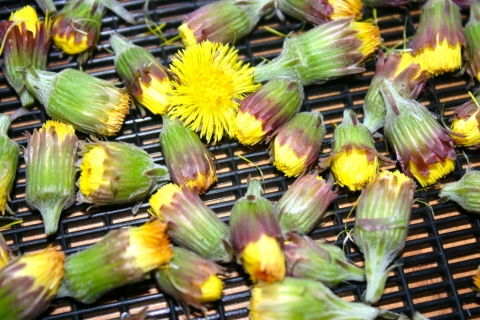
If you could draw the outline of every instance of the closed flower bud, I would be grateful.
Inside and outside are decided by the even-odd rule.
[[[75,176],[77,171],[75,166],[79,141],[72,126],[52,120],[48,120],[39,131],[34,130],[33,135],[26,132],[26,136],[28,145],[24,152],[26,168],[26,180],[27,180],[25,196],[26,202],[32,209],[39,210],[43,218],[45,227],[45,234],[50,235],[56,233],[60,216],[62,210],[71,206],[75,199],[74,189],[75,187]]]
[[[456,202],[463,208],[467,211],[475,213],[480,213],[480,172],[478,171],[467,169],[467,171],[462,178],[458,181],[450,183],[443,187],[438,196],[444,201],[451,200]]]
[[[415,189],[415,182],[400,172],[383,171],[363,189],[356,208],[356,221],[354,229],[354,237],[355,243],[364,254],[367,286],[363,299],[366,303],[375,303],[382,297],[388,275],[388,273],[398,265],[388,266],[404,247],[407,234]]]
[[[291,233],[287,236],[289,241],[285,243],[285,252],[287,271],[288,276],[312,279],[319,281],[329,287],[333,287],[342,282],[349,281],[364,281],[365,277],[364,270],[356,266],[346,258],[344,252],[337,246],[326,243],[320,243],[316,242],[307,236],[301,236]]]
[[[7,131],[11,123],[10,116],[0,113],[0,213],[5,216],[5,210],[11,214],[15,214],[10,208],[7,203],[10,199],[10,194],[12,190],[15,179],[15,176],[18,163],[19,153],[19,148],[17,143],[16,143],[8,138]]]
[[[0,319],[10,319],[25,320],[36,319],[42,312],[46,310],[57,293],[59,289],[64,273],[63,269],[65,256],[63,252],[52,249],[47,249],[43,251],[34,253],[27,253],[20,257],[12,261],[0,271]]]
[[[167,99],[167,94],[171,89],[170,78],[167,69],[160,63],[155,58],[152,54],[145,49],[131,43],[121,35],[115,33],[110,38],[110,43],[115,53],[115,65],[117,72],[136,102],[142,105],[155,114],[163,114],[167,113],[169,106]]]
[[[0,234],[0,270],[4,268],[9,262],[14,257],[1,233]]]
[[[322,169],[326,169],[330,165],[337,182],[341,187],[346,186],[351,191],[361,190],[376,174],[379,168],[379,158],[385,161],[389,160],[380,155],[376,150],[370,130],[366,126],[359,122],[355,113],[351,110],[345,110],[342,123],[335,129],[332,141],[332,149],[329,157],[321,159],[319,164]]]
[[[318,26],[300,35],[285,39],[283,49],[280,55],[269,63],[257,66],[256,71],[255,81],[262,82],[278,77],[283,77],[296,80],[303,85],[324,81],[351,74],[362,73],[366,68],[360,67],[361,63],[370,58],[378,49],[381,43],[380,33],[378,27],[366,22],[354,22],[349,19],[339,19]]]
[[[469,101],[456,108],[454,114],[454,118],[451,125],[451,130],[453,133],[451,136],[457,146],[463,146],[477,148],[480,144],[480,107],[478,104],[479,97],[475,97],[475,101]]]
[[[234,132],[237,139],[244,145],[254,145],[265,139],[269,140],[274,130],[292,118],[297,113],[301,106],[304,98],[303,86],[294,81],[283,78],[274,78],[266,83],[255,92],[241,101],[239,111],[236,116],[234,122]]]
[[[406,175],[415,177],[420,184],[424,187],[435,183],[454,169],[456,154],[453,141],[446,129],[441,126],[431,113],[422,105],[414,100],[406,100],[399,95],[387,79],[381,86],[381,91],[387,107],[387,114],[384,128],[387,139],[393,147],[400,163],[403,171]]]
[[[462,62],[462,46],[466,46],[466,40],[462,24],[461,16],[459,8],[450,0],[430,0],[423,6],[420,18],[420,22],[416,33],[411,40],[412,53],[417,60],[428,73],[428,77],[433,77],[447,72],[451,72],[461,68]]]
[[[22,70],[29,66],[38,69],[46,69],[48,54],[51,43],[51,25],[50,21],[40,22],[37,16],[35,9],[30,6],[26,6],[12,13],[8,21],[0,21],[0,39],[3,39],[2,44],[4,59],[4,69],[7,80],[20,97],[21,102],[23,107],[30,107],[35,101],[33,95],[26,89]]]
[[[79,202],[92,203],[96,205],[104,205],[130,203],[136,202],[140,203],[152,192],[169,180],[169,174],[167,168],[161,165],[155,164],[152,158],[143,150],[135,145],[119,142],[109,142],[95,141],[88,143],[82,143],[80,147],[81,151],[79,155],[83,156],[79,164],[81,175],[78,181],[79,190],[77,197]],[[138,210],[137,204],[133,209],[134,213]]]
[[[286,277],[283,282],[278,282],[269,284],[265,283],[260,283],[254,286],[252,290],[250,306],[250,320],[265,320],[282,319],[286,320],[305,319],[324,319],[347,320],[373,320],[385,313],[385,311],[360,303],[344,301],[336,295],[327,287],[321,283],[308,279],[301,279]]]
[[[164,267],[155,272],[155,278],[161,289],[165,292],[170,295],[183,305],[192,306],[203,311],[207,311],[202,305],[206,303],[221,299],[223,291],[223,281],[216,275],[224,272],[220,266],[193,253],[185,249],[176,246],[172,250],[174,255],[166,267]],[[188,316],[188,306],[184,308]]]
[[[314,227],[318,225],[319,221],[326,216],[327,209],[331,202],[335,199],[336,195],[332,190],[332,185],[326,182],[316,172],[313,174],[308,174],[298,178],[283,195],[277,203],[278,217],[279,223],[284,234],[293,231],[300,234],[308,234]]]
[[[427,80],[426,71],[422,70],[421,65],[417,63],[411,54],[407,52],[403,53],[394,53],[387,56],[381,51],[379,51],[376,66],[375,74],[372,80],[368,91],[365,97],[363,105],[364,115],[364,119],[363,124],[369,128],[372,133],[376,132],[379,128],[383,127],[386,115],[386,106],[380,91],[380,85],[384,79],[389,80],[397,92],[403,97],[407,99],[416,99],[423,89]]]
[[[201,141],[198,135],[189,128],[186,128],[180,120],[163,117],[163,127],[160,136],[160,143],[165,159],[166,164],[168,168],[173,182],[180,185],[184,185],[188,188],[192,190],[196,189],[198,193],[204,193],[217,179],[215,165],[213,157],[209,151]]]
[[[277,6],[282,12],[299,20],[308,22],[317,25],[333,20],[352,17],[359,21],[362,17],[362,1],[358,0],[281,0],[277,0]]]
[[[159,189],[156,193],[152,195],[149,201],[151,208],[151,213],[167,223],[169,235],[175,242],[209,260],[214,261],[222,261],[229,262],[233,257],[230,233],[228,226],[220,220],[214,212],[205,205],[196,192],[190,190],[186,187],[181,187],[177,185],[170,183]]]
[[[271,202],[262,196],[263,191],[259,180],[249,180],[247,194],[242,198],[237,200],[231,212],[230,223],[233,245],[237,258],[237,262],[243,265],[244,269],[250,276],[252,282],[262,281],[269,282],[282,281],[285,276],[286,271],[285,266],[285,257],[283,251],[283,242],[281,229],[277,221],[275,209]]]
[[[466,64],[466,70],[471,78],[477,78],[480,82],[480,3],[476,3],[471,6],[469,20],[465,26],[466,44],[466,53],[467,57]]]
[[[316,163],[318,159],[318,155],[322,144],[325,132],[323,117],[320,112],[304,112],[296,115],[289,121],[281,127],[274,133],[275,137],[271,144],[270,156],[274,166],[281,171],[288,177],[297,176],[308,171],[312,165]]]
[[[71,55],[85,53],[81,58],[80,62],[84,62],[92,51],[98,40],[102,22],[102,18],[105,12],[105,7],[109,8],[129,23],[134,23],[134,19],[132,15],[115,0],[72,0],[64,6],[55,19],[52,32],[53,39],[56,46],[66,53]]]
[[[81,71],[73,69],[65,69],[59,73],[55,73],[27,68],[25,80],[27,87],[44,106],[48,115],[52,118],[71,125],[76,129],[83,132],[105,136],[113,136],[120,130],[126,115],[129,111],[130,103],[130,97],[124,88],[117,88],[114,84],[107,81],[87,74]]]
[[[121,286],[137,282],[141,280],[150,272],[167,263],[173,255],[166,232],[166,225],[155,218],[139,227],[132,227],[117,229],[109,232],[104,238],[87,249],[68,256],[65,262],[65,276],[59,297],[69,296],[83,303],[92,303],[105,293]]]
[[[186,15],[184,23],[178,28],[182,40],[187,47],[206,40],[223,43],[233,43],[243,38],[253,30],[262,16],[272,14],[274,10],[274,0],[268,0],[236,1],[226,0],[222,0],[211,3],[202,6],[196,10]]]

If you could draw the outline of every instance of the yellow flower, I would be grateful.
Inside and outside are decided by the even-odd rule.
[[[37,22],[39,22],[39,20],[36,12],[35,9],[28,5],[24,7],[23,8],[11,13],[9,20],[14,22],[14,24],[19,24],[24,21],[27,30],[32,32],[34,37],[36,36],[37,28]]]
[[[240,111],[237,115],[235,119],[234,126],[234,133],[236,138],[244,145],[253,145],[258,143],[265,138],[267,132],[263,131],[263,122],[252,115],[248,112],[244,112]]]
[[[273,164],[276,168],[285,173],[286,177],[295,177],[301,174],[305,169],[305,163],[307,158],[307,154],[299,158],[289,145],[285,144],[281,145],[278,139],[274,139],[274,156],[275,160]]]
[[[162,211],[162,207],[170,205],[172,201],[175,194],[181,192],[181,188],[177,185],[172,183],[168,183],[162,187],[154,194],[150,198],[149,203],[151,207],[150,211],[154,215],[160,218],[164,218]]]
[[[447,72],[451,72],[461,68],[462,62],[462,44],[459,42],[455,45],[450,44],[446,38],[439,42],[439,34],[437,34],[436,41],[436,46],[433,48],[428,45],[424,48],[418,51],[414,56],[419,64],[421,65],[422,69],[427,71],[429,77],[433,77]]]
[[[276,239],[265,234],[262,234],[260,238],[255,242],[248,243],[243,251],[242,256],[243,265],[245,269],[250,276],[253,282],[262,281],[270,283],[283,280],[286,274],[285,257],[283,252],[277,240]]]
[[[403,184],[409,181],[411,181],[411,179],[404,174],[398,171],[393,171],[393,172],[386,170],[382,170],[378,175],[376,179],[380,179],[378,180],[385,179],[394,180],[392,184],[395,184],[399,191]]]
[[[350,191],[361,190],[363,186],[372,180],[376,175],[379,166],[377,156],[374,156],[374,159],[369,159],[370,156],[367,150],[363,149],[363,150],[354,147],[350,148],[346,148],[337,154],[332,161],[331,169],[335,176],[339,185],[348,187]]]
[[[225,44],[211,42],[207,40],[191,46],[177,54],[177,57],[172,60],[171,69],[178,77],[178,81],[172,83],[174,89],[168,100],[171,106],[170,115],[174,117],[179,117],[186,125],[196,131],[200,131],[200,136],[205,137],[209,142],[213,138],[215,142],[221,140],[225,132],[229,137],[233,137],[233,123],[240,101],[249,93],[255,91],[259,85],[254,84],[253,79],[254,68],[238,60],[237,50]]]
[[[426,70],[422,68],[425,67],[419,62],[417,57],[414,57],[411,53],[407,52],[403,52],[402,54],[401,52],[401,57],[400,62],[393,76],[393,78],[395,78],[413,64],[416,64],[420,66],[415,76],[414,75],[414,79],[420,76],[423,70]]]
[[[478,115],[480,108],[477,111],[470,115],[467,119],[459,117],[454,119],[451,126],[451,130],[452,132],[464,135],[464,137],[460,137],[452,134],[451,136],[455,142],[456,145],[465,146],[475,146],[480,144],[480,133]]]
[[[134,258],[134,264],[138,267],[145,273],[149,272],[168,262],[173,257],[173,253],[170,246],[168,237],[166,233],[167,225],[159,220],[155,219],[139,227],[129,227],[130,242],[125,254]]]
[[[62,34],[57,33],[53,33],[53,40],[56,46],[66,53],[72,55],[81,53],[87,50],[90,46],[88,43],[88,35],[80,36],[80,40],[76,40],[75,34],[68,33]],[[58,19],[54,24],[53,28],[55,28],[58,21]]]
[[[148,84],[144,84],[142,81],[138,81],[142,90],[142,94],[135,98],[138,102],[149,109],[153,113],[162,115],[167,113],[169,109],[169,104],[168,100],[167,95],[171,90],[171,86],[170,81],[166,78],[160,80],[153,76]]]
[[[331,20],[346,18],[353,16],[356,20],[360,20],[362,17],[362,2],[359,0],[326,0],[333,8],[333,12],[330,17]]]
[[[79,188],[82,194],[88,196],[95,192],[101,185],[108,182],[103,179],[104,167],[104,162],[107,156],[104,148],[99,145],[93,147],[89,152],[84,155],[82,162],[80,166],[81,174],[79,181]]]
[[[380,35],[380,31],[378,27],[369,22],[358,22],[354,21],[350,23],[350,28],[357,31],[356,38],[362,42],[362,46],[360,47],[360,51],[365,56],[365,60],[371,58],[378,50],[382,42]]]
[[[192,46],[198,43],[195,36],[193,30],[190,29],[186,23],[184,23],[178,27],[178,30],[182,40],[186,47]]]
[[[221,298],[223,291],[223,282],[217,275],[213,274],[204,282],[204,283],[200,285],[201,293],[201,297],[199,300],[200,303],[204,303],[213,301],[218,300]]]
[[[430,171],[428,175],[422,175],[418,170],[414,162],[410,160],[410,169],[413,175],[421,185],[423,187],[436,183],[439,179],[444,177],[448,174],[453,171],[455,166],[455,160],[448,158],[442,162],[438,162],[427,165]]]
[[[49,128],[54,128],[58,137],[59,142],[63,141],[68,133],[68,135],[74,135],[75,131],[75,130],[72,125],[67,124],[54,120],[47,120],[39,131],[40,134],[44,129],[48,132]]]

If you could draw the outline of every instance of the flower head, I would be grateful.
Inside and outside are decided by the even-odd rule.
[[[436,183],[441,178],[453,171],[456,157],[456,153],[453,140],[450,136],[448,131],[441,126],[431,113],[423,106],[414,100],[406,100],[399,95],[388,80],[384,80],[380,87],[387,109],[387,113],[384,128],[387,139],[393,147],[404,172],[407,176],[414,176],[423,187]]]
[[[132,95],[135,101],[149,109],[153,114],[167,114],[169,106],[167,99],[167,94],[171,89],[170,78],[166,67],[159,63],[151,53],[139,46],[134,45],[122,36],[115,33],[110,37],[110,43],[115,53],[115,67],[120,77],[124,82],[127,88]]]
[[[61,211],[71,206],[75,199],[75,180],[76,170],[75,166],[79,142],[72,126],[53,120],[48,120],[40,130],[34,130],[33,134],[26,133],[28,145],[25,151],[26,177],[29,182],[26,187],[25,198],[28,205],[33,209],[39,210],[43,218],[45,227],[45,231],[47,235],[53,235],[57,230]]]
[[[77,196],[79,202],[85,202],[97,205],[119,204],[126,203],[139,202],[143,200],[152,192],[157,188],[169,180],[168,168],[154,163],[153,159],[143,150],[135,145],[118,142],[109,142],[95,141],[88,143],[82,143],[80,147],[82,158],[79,165],[81,173],[78,183],[79,189]],[[135,206],[134,211],[138,210]]]
[[[381,298],[389,272],[397,266],[388,266],[404,247],[407,234],[415,189],[415,182],[400,172],[383,171],[363,189],[356,208],[356,223],[354,229],[354,238],[356,243],[365,256],[365,270],[367,282],[367,288],[363,298],[366,303],[375,303]]]
[[[465,26],[466,44],[466,53],[467,57],[466,64],[466,71],[472,78],[476,78],[480,81],[480,18],[480,3],[474,3],[471,7],[469,20]]]
[[[423,89],[427,78],[426,71],[424,71],[419,63],[415,61],[412,55],[408,52],[402,53],[394,53],[387,56],[379,50],[375,73],[364,101],[363,107],[364,113],[364,119],[363,124],[369,128],[372,133],[373,133],[383,126],[386,115],[386,106],[380,91],[380,84],[384,79],[388,79],[392,84],[398,93],[403,97],[407,99],[416,99]]]
[[[296,115],[289,121],[281,127],[274,133],[275,137],[271,144],[271,148],[270,155],[275,167],[285,173],[286,177],[297,176],[306,172],[317,161],[325,132],[323,117],[320,112],[304,112]]]
[[[169,183],[161,188],[154,194],[151,197],[149,201],[151,207],[150,212],[155,216],[168,223],[168,231],[170,236],[174,241],[205,258],[212,261],[229,261],[233,258],[230,233],[227,225],[221,221],[215,213],[205,205],[196,192],[191,190],[186,187],[181,187],[173,183]]]
[[[382,42],[380,35],[380,31],[378,26],[374,25],[370,22],[362,22],[352,21],[350,24],[350,29],[356,31],[356,38],[360,40],[362,44],[359,50],[363,55],[365,60],[370,60],[375,54],[378,50]]]
[[[262,281],[271,282],[278,281],[282,281],[285,276],[285,257],[283,251],[283,243],[281,230],[277,220],[275,210],[271,202],[261,196],[262,190],[259,180],[250,180],[249,182],[247,194],[236,202],[231,212],[230,223],[233,245],[237,258],[237,262],[241,263],[253,282]]]
[[[15,25],[16,24],[25,23],[26,29],[28,31],[32,32],[34,38],[36,35],[37,29],[37,25],[39,21],[37,14],[34,8],[30,6],[26,6],[16,11],[11,13],[9,20],[9,21],[13,21]]]
[[[63,252],[51,248],[46,250],[34,253],[27,253],[20,257],[12,261],[0,271],[0,319],[36,319],[42,312],[46,310],[58,291],[64,275],[64,270],[63,268],[65,256]]]
[[[462,63],[461,49],[466,43],[464,31],[462,27],[461,15],[458,7],[450,0],[429,0],[423,7],[418,29],[411,41],[412,53],[421,65],[423,69],[427,70],[430,77],[457,70],[461,67]]]
[[[451,135],[454,140],[456,145],[463,146],[472,147],[476,147],[480,145],[480,107],[478,103],[477,99],[480,100],[480,98],[475,97],[475,101],[469,101],[456,108],[454,114],[454,118],[451,125],[451,130],[454,134]]]
[[[204,193],[217,179],[214,160],[211,154],[201,141],[197,134],[190,129],[185,127],[182,122],[177,119],[170,119],[167,117],[163,117],[163,127],[160,136],[160,143],[165,159],[166,164],[168,168],[173,182],[180,185],[184,185],[191,190],[195,190],[200,193]]]
[[[467,211],[475,213],[480,213],[480,171],[472,170],[467,170],[460,180],[450,183],[443,187],[438,196],[444,201],[451,200],[456,202],[463,208]]]
[[[65,69],[59,73],[31,69],[27,67],[25,81],[27,87],[44,106],[48,115],[57,120],[71,125],[76,129],[83,132],[105,136],[115,135],[121,128],[126,115],[129,111],[131,101],[126,89],[118,88],[112,83],[75,69]]]
[[[6,211],[12,214],[15,214],[9,207],[7,203],[10,199],[10,194],[12,190],[15,179],[15,176],[17,168],[19,155],[19,148],[18,144],[8,138],[7,131],[11,124],[10,116],[0,113],[0,150],[3,152],[0,152],[0,212],[3,216]]]
[[[168,100],[171,106],[170,116],[180,118],[189,127],[196,131],[200,131],[200,136],[209,140],[220,141],[225,133],[229,137],[233,137],[233,123],[240,101],[249,93],[255,91],[258,87],[253,81],[253,74],[255,69],[239,61],[237,51],[228,45],[219,43],[214,43],[207,40],[191,46],[177,54],[170,67],[177,76],[179,80],[172,83],[174,88]]]
[[[253,145],[258,143],[265,139],[269,140],[275,130],[293,117],[298,111],[304,99],[303,86],[294,81],[287,79],[276,78],[269,81],[258,90],[241,101],[239,111],[234,120],[234,130],[235,136],[243,145]]]

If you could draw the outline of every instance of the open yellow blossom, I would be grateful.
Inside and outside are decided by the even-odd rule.
[[[274,154],[275,160],[273,164],[277,169],[285,173],[286,177],[294,177],[300,175],[305,169],[307,155],[301,156],[303,157],[298,157],[291,147],[285,144],[281,146],[279,142],[276,138],[274,141]]]
[[[362,52],[366,60],[372,57],[378,50],[382,42],[380,35],[380,31],[378,27],[369,22],[358,22],[354,21],[350,23],[350,28],[357,31],[356,38],[362,41],[362,45],[360,48],[360,52]]]
[[[223,283],[221,279],[216,275],[212,274],[204,283],[200,285],[201,293],[201,297],[199,300],[200,303],[204,303],[218,300],[221,298],[223,289]]]
[[[32,32],[34,37],[36,36],[37,28],[37,22],[39,22],[39,20],[36,12],[34,8],[28,5],[21,9],[11,13],[9,20],[9,21],[13,21],[16,24],[23,22],[25,23],[27,30]]]
[[[339,185],[348,187],[350,191],[361,190],[364,185],[371,181],[375,176],[379,168],[378,159],[375,155],[373,159],[369,159],[370,156],[367,150],[360,150],[354,147],[351,148],[347,148],[337,154],[332,160],[331,169],[335,176]]]
[[[436,183],[439,179],[444,177],[448,174],[453,171],[455,166],[455,160],[448,158],[442,162],[437,162],[433,164],[428,165],[430,172],[428,175],[422,175],[418,170],[414,162],[410,160],[410,169],[413,175],[421,185],[423,187]]]
[[[79,186],[80,190],[84,195],[88,196],[94,192],[105,182],[103,178],[104,168],[104,162],[107,156],[105,152],[105,149],[100,146],[94,146],[89,152],[85,154],[82,162],[80,167],[81,175],[79,181]]]
[[[480,110],[479,108],[477,111],[470,115],[467,119],[463,118],[457,118],[453,120],[451,127],[451,131],[460,134],[464,136],[451,135],[456,145],[465,146],[476,146],[480,144],[480,124],[478,118]]]
[[[421,66],[423,70],[427,70],[428,76],[431,77],[437,76],[446,72],[451,72],[460,69],[462,64],[462,44],[459,42],[455,45],[450,44],[446,39],[439,41],[439,34],[437,34],[437,42],[435,47],[433,48],[428,45],[424,48],[418,51],[415,55],[416,60]]]
[[[283,252],[277,240],[276,239],[265,234],[262,234],[260,238],[255,242],[251,242],[246,245],[242,255],[243,266],[250,276],[253,282],[262,281],[270,283],[283,280],[286,274],[285,257]]]
[[[170,68],[178,77],[178,81],[172,83],[174,88],[168,100],[171,106],[170,115],[181,119],[189,127],[196,131],[200,131],[200,136],[215,142],[221,140],[224,135],[233,137],[233,123],[240,101],[249,93],[254,91],[260,86],[253,83],[254,68],[239,61],[237,51],[229,45],[204,41],[198,44],[193,45],[180,52],[173,60]]]
[[[356,20],[360,20],[362,17],[362,1],[358,0],[326,0],[333,8],[333,12],[330,17],[331,20],[346,18],[353,16]]]
[[[154,194],[150,198],[149,203],[151,207],[151,213],[156,216],[162,218],[163,216],[162,210],[161,210],[163,206],[167,206],[171,204],[172,201],[175,194],[181,192],[181,187],[176,184],[172,183],[168,183],[162,187]]]

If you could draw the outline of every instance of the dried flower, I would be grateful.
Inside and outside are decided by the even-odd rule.
[[[233,257],[230,234],[228,226],[220,220],[214,212],[205,205],[196,192],[192,191],[187,188],[170,183],[162,187],[151,197],[149,201],[151,208],[150,212],[168,224],[168,231],[170,236],[174,241],[205,258],[212,261],[230,261]]]
[[[303,86],[294,81],[283,78],[274,78],[261,87],[255,92],[241,101],[239,111],[234,120],[234,130],[235,136],[243,145],[254,145],[265,139],[269,140],[274,130],[275,130],[294,116],[300,108],[304,99]]]
[[[277,2],[278,8],[284,13],[295,18],[303,21],[304,20],[315,25],[323,24],[331,20],[353,17],[357,20],[362,19],[362,1],[358,0],[279,0]]]
[[[405,245],[415,189],[415,182],[400,172],[381,171],[378,176],[363,189],[356,208],[356,221],[354,229],[354,239],[356,244],[363,253],[365,260],[365,270],[367,282],[367,287],[363,299],[367,304],[375,303],[381,298],[389,272],[398,265],[389,266]]]
[[[385,57],[383,51],[379,51],[376,66],[375,74],[372,80],[368,91],[365,97],[363,106],[364,114],[364,119],[363,124],[369,128],[372,133],[376,132],[380,128],[384,125],[386,114],[386,106],[380,91],[380,84],[385,79],[389,80],[397,92],[403,97],[407,99],[416,99],[423,89],[427,78],[426,72],[422,69],[420,64],[416,62],[412,55],[408,52],[391,54]]]
[[[451,0],[430,0],[423,6],[418,29],[411,41],[412,54],[427,72],[429,77],[435,76],[461,68],[462,62],[461,50],[466,44],[465,34],[462,25],[460,10]]]
[[[453,140],[450,136],[448,131],[441,126],[434,117],[424,106],[414,100],[406,100],[399,95],[388,80],[384,80],[380,88],[387,107],[387,114],[384,128],[387,139],[393,147],[404,172],[407,176],[413,176],[424,187],[435,183],[454,169],[456,156]]]
[[[277,204],[278,218],[279,223],[284,234],[293,231],[300,234],[307,234],[317,225],[321,219],[327,216],[326,211],[331,202],[335,199],[336,195],[332,190],[332,185],[326,182],[317,173],[309,174],[299,177],[288,189],[279,200]]]
[[[117,88],[114,84],[107,81],[87,74],[81,71],[73,69],[65,69],[58,73],[44,71],[27,68],[25,80],[27,87],[44,106],[48,115],[52,118],[71,125],[76,129],[83,132],[105,136],[113,136],[120,130],[126,115],[129,111],[130,103],[130,97],[125,89]]]
[[[160,63],[155,58],[152,54],[142,47],[132,44],[126,38],[115,32],[110,38],[110,43],[115,53],[115,65],[117,72],[136,102],[146,107],[154,114],[167,114],[169,106],[167,99],[167,93],[171,90],[170,77],[166,68]]]
[[[226,43],[234,43],[243,38],[250,33],[257,24],[261,17],[272,14],[274,10],[274,0],[260,0],[242,1],[220,0],[202,6],[196,10],[186,15],[184,23],[178,28],[181,37],[186,46],[191,46],[206,40],[213,42]]]
[[[317,242],[306,236],[301,236],[291,233],[287,236],[289,241],[285,243],[285,252],[287,271],[288,276],[312,279],[321,282],[327,286],[332,287],[344,281],[364,281],[365,277],[364,270],[356,266],[346,258],[344,252],[337,246],[330,244],[321,242]]]
[[[233,123],[240,101],[249,93],[254,91],[260,86],[253,83],[254,68],[238,60],[237,50],[227,44],[213,43],[207,40],[201,43],[190,46],[186,49],[179,52],[173,60],[170,68],[178,76],[178,81],[173,82],[174,89],[169,97],[171,108],[169,115],[173,117],[177,117],[184,121],[186,126],[191,128],[195,131],[200,131],[200,136],[215,142],[221,140],[224,134],[233,137]]]
[[[143,150],[135,145],[119,142],[110,142],[95,141],[80,144],[80,155],[83,156],[79,164],[81,175],[78,181],[79,190],[77,197],[79,202],[92,203],[96,205],[103,205],[129,203],[138,202],[133,210],[134,214],[138,209],[138,205],[151,193],[169,180],[169,174],[167,168],[161,165],[155,164],[152,158]]]
[[[37,69],[45,69],[47,64],[48,53],[51,43],[51,25],[50,21],[40,22],[37,16],[35,9],[30,6],[26,6],[12,13],[9,21],[0,21],[0,39],[2,39],[2,45],[4,57],[5,75],[8,82],[19,95],[23,107],[30,107],[35,101],[33,95],[26,89],[22,69],[31,66]]]
[[[168,168],[173,182],[180,185],[184,185],[192,190],[196,189],[197,192],[204,193],[217,179],[214,161],[211,154],[201,141],[198,135],[190,129],[185,127],[182,122],[177,119],[170,119],[167,117],[163,117],[163,127],[160,136],[160,143],[165,159],[166,164]]]
[[[78,139],[74,132],[74,128],[70,125],[52,120],[48,120],[39,131],[35,129],[32,135],[26,131],[26,136],[28,145],[24,152],[26,168],[26,178],[28,182],[26,186],[25,199],[27,204],[32,208],[40,211],[44,221],[46,235],[51,235],[57,232],[61,211],[73,205],[75,198],[74,192],[75,184],[75,176],[77,171],[75,167],[78,145]]]
[[[162,268],[155,272],[155,278],[161,289],[165,292],[173,297],[183,305],[189,305],[201,310],[206,311],[202,304],[221,299],[223,288],[223,281],[216,275],[224,272],[220,266],[193,253],[185,249],[178,247],[173,247],[174,256],[165,268]],[[188,316],[188,307],[184,307],[184,309]]]
[[[480,213],[480,172],[478,171],[467,169],[467,172],[463,175],[461,179],[453,183],[449,183],[443,187],[438,196],[444,201],[451,200],[456,202],[463,208],[467,211],[475,213]]]
[[[366,22],[354,22],[349,19],[339,19],[318,26],[300,35],[285,39],[283,49],[279,56],[270,62],[256,67],[255,81],[262,82],[278,77],[284,77],[295,80],[305,85],[328,80],[346,75],[360,73],[366,70],[360,64],[371,57],[378,49],[381,43],[380,33],[378,27]]]
[[[473,78],[477,78],[480,82],[480,3],[474,3],[471,7],[469,20],[465,26],[466,44],[466,54],[467,58],[466,63],[466,72]]]
[[[165,264],[172,258],[173,254],[166,232],[166,225],[155,218],[139,227],[132,227],[117,229],[109,232],[104,238],[87,249],[68,256],[65,262],[65,276],[61,296],[70,296],[83,303],[92,303],[107,292],[124,285],[134,283],[143,279],[145,275]]]
[[[478,104],[479,97],[475,97],[474,100],[466,102],[455,109],[454,118],[451,125],[452,137],[456,145],[477,148],[480,144],[480,107]]]
[[[270,159],[276,168],[284,172],[287,177],[297,176],[308,171],[317,161],[325,132],[323,117],[320,112],[304,112],[296,115],[289,121],[281,127],[274,133],[275,137],[271,144]]]
[[[0,271],[0,319],[17,319],[21,320],[36,319],[42,312],[46,310],[58,291],[64,274],[63,265],[65,257],[64,253],[51,248],[40,252],[32,253],[27,253],[17,259],[12,261]]]
[[[283,251],[283,247],[282,232],[277,220],[275,210],[271,202],[261,196],[263,191],[259,180],[249,180],[247,194],[242,198],[237,200],[231,212],[230,221],[230,226],[232,235],[233,247],[236,253],[238,263],[242,264],[245,270],[250,276],[252,282],[262,281],[269,282],[282,281],[285,276],[285,257]]]
[[[10,116],[0,113],[0,213],[5,216],[5,210],[11,214],[15,214],[10,208],[7,203],[10,199],[10,194],[12,190],[15,179],[15,176],[18,163],[19,153],[19,147],[14,141],[10,140],[7,134],[7,131],[11,123]]]

